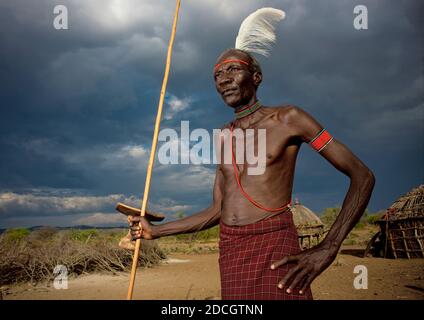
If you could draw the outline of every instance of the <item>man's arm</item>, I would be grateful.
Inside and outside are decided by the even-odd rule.
[[[288,292],[291,292],[296,285],[300,285],[302,289],[299,291],[304,291],[317,276],[328,267],[335,258],[343,241],[361,217],[370,199],[375,182],[374,176],[370,169],[359,159],[344,145],[335,139],[332,139],[319,153],[338,170],[350,178],[350,185],[346,195],[340,212],[324,240],[314,248],[307,250],[296,256],[287,257],[275,263],[271,266],[275,268],[288,262],[297,262],[297,266],[293,267],[284,279],[280,282],[279,287],[288,287]],[[308,143],[316,137],[323,129],[321,125],[312,117],[300,108],[292,106],[287,116],[293,135],[298,137]]]
[[[187,217],[174,221],[157,225],[150,224],[144,217],[136,216],[130,216],[129,219],[131,230],[131,234],[134,239],[140,238],[151,239],[172,235],[195,232],[210,228],[218,224],[220,219],[222,206],[224,178],[219,165],[218,166],[216,172],[213,194],[213,201],[211,206],[206,209]],[[139,222],[141,222],[141,229]]]

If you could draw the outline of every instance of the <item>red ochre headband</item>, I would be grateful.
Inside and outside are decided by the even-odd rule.
[[[214,68],[215,71],[219,66],[221,66],[223,64],[231,62],[237,62],[247,65],[249,65],[249,63],[245,61],[236,59],[227,59],[229,60],[225,60],[220,63],[216,64]]]
[[[324,129],[318,133],[317,136],[310,141],[309,144],[312,148],[318,152],[321,152],[333,139],[333,137]]]

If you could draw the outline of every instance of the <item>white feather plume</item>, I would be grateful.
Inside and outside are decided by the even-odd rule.
[[[276,42],[275,28],[275,24],[285,18],[285,12],[281,10],[272,8],[261,8],[249,15],[241,24],[238,35],[236,39],[235,48],[251,53],[255,53],[268,57],[272,44]]]

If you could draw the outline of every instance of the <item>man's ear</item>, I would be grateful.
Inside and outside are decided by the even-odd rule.
[[[258,87],[262,81],[262,73],[260,72],[254,72],[253,76],[253,80],[256,87]]]

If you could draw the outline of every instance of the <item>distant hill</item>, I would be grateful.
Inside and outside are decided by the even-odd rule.
[[[97,226],[80,225],[64,227],[50,226],[33,226],[25,229],[27,229],[31,231],[37,230],[46,227],[52,227],[59,230],[80,229],[78,230],[97,229],[103,230],[118,229],[128,229],[128,226],[123,224],[124,225],[108,226],[101,226],[95,227]],[[5,232],[8,228],[0,228],[0,235]]]
[[[74,225],[76,226],[58,227],[53,227],[60,230],[78,229],[80,230],[93,229],[110,229],[123,228],[127,228],[129,227],[125,225],[109,226],[98,226],[80,225]],[[47,226],[35,226],[28,228],[30,231],[36,230]]]

